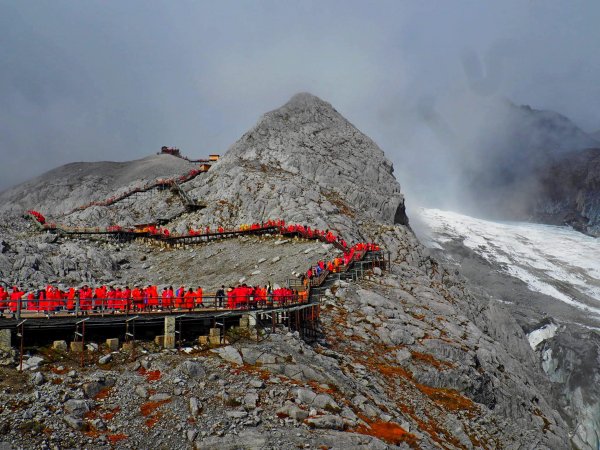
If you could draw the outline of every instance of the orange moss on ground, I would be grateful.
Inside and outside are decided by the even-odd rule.
[[[314,391],[320,393],[328,394],[332,396],[334,396],[339,393],[337,386],[333,385],[334,386],[328,385],[327,384],[328,388],[326,388],[322,386],[317,382],[313,380],[310,381],[308,381],[308,383],[312,389]]]
[[[430,398],[436,403],[449,411],[458,411],[462,410],[469,411],[475,411],[476,409],[474,402],[468,398],[462,395],[457,391],[453,389],[435,388],[420,384],[415,384],[416,388]]]
[[[66,373],[67,373],[68,369],[63,367],[63,369],[58,369],[57,367],[53,366],[51,368],[50,366],[50,371],[58,375],[62,375]]]
[[[412,380],[413,376],[410,371],[400,366],[396,366],[381,364],[377,364],[372,367],[383,375],[389,378],[395,378],[400,377],[405,379]]]
[[[150,382],[156,381],[160,380],[161,376],[161,372],[158,370],[149,371],[142,367],[138,370],[138,374],[142,376],[145,376],[147,381]]]
[[[417,449],[419,448],[416,436],[406,431],[399,425],[393,422],[375,421],[367,421],[366,425],[361,424],[352,431],[357,433],[376,437],[392,445],[398,445],[404,442],[412,448]]]
[[[88,437],[93,439],[97,439],[100,435],[100,434],[101,433],[94,429],[89,429],[91,430],[85,431],[84,430],[83,434]]]
[[[153,428],[158,422],[162,416],[160,413],[156,413],[156,414],[148,418],[145,422],[146,426],[149,428]]]
[[[411,353],[413,360],[419,361],[430,365],[434,367],[439,370],[447,370],[456,366],[452,363],[444,361],[441,361],[433,357],[431,354],[414,351],[411,351]]]
[[[104,421],[109,421],[113,419],[117,413],[121,411],[121,408],[118,406],[105,413],[101,416]]]
[[[111,434],[107,435],[107,438],[110,443],[114,445],[115,444],[119,442],[128,438],[128,436],[124,434],[120,433],[118,434]]]
[[[99,393],[94,396],[94,400],[101,400],[106,399],[110,394],[111,390],[110,386],[109,388],[106,388],[102,389]]]
[[[424,412],[425,418],[418,415],[412,407],[405,403],[399,403],[400,410],[407,416],[411,418],[416,424],[419,431],[426,434],[443,449],[456,449],[454,448],[466,449],[454,435],[441,426],[426,412]]]
[[[85,413],[83,417],[88,420],[91,420],[97,418],[97,412],[96,408]]]
[[[168,403],[172,400],[169,399],[165,399],[167,400],[156,401],[152,401],[144,403],[140,406],[140,411],[142,416],[147,417],[151,415],[154,411],[164,404]]]
[[[51,382],[51,384],[56,385],[61,384],[63,381],[63,379],[59,377],[60,378],[54,378]]]

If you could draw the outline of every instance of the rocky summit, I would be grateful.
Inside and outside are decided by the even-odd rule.
[[[284,283],[318,260],[334,257],[340,252],[333,245],[271,236],[246,236],[199,245],[157,246],[143,240],[120,242],[103,237],[85,238],[58,233],[44,233],[16,214],[33,207],[48,215],[48,220],[81,226],[127,225],[166,219],[164,227],[175,233],[195,229],[229,227],[280,219],[334,232],[350,242],[376,242],[388,252],[391,263],[384,271],[375,267],[355,279],[333,280],[316,300],[320,303],[319,338],[308,343],[282,323],[273,333],[230,336],[228,345],[209,347],[189,341],[179,349],[165,349],[151,341],[118,349],[90,342],[85,365],[62,345],[29,347],[24,373],[16,371],[15,351],[5,349],[0,384],[0,439],[5,448],[182,448],[211,449],[349,448],[548,449],[593,448],[594,437],[575,433],[574,412],[562,409],[524,333],[502,304],[479,292],[472,291],[457,271],[448,269],[429,255],[409,228],[400,187],[382,150],[323,100],[309,94],[298,94],[282,107],[263,116],[209,171],[179,184],[186,197],[206,207],[185,209],[175,189],[148,191],[105,206],[76,207],[101,197],[92,188],[100,182],[107,197],[151,178],[185,174],[191,163],[164,155],[153,170],[143,170],[148,160],[126,163],[118,182],[80,176],[64,167],[0,196],[2,210],[15,213],[1,225],[0,277],[5,284],[36,288],[47,284],[194,284],[213,292],[221,285],[246,281],[251,284]]]

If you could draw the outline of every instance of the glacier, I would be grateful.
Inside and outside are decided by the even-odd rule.
[[[442,248],[443,244],[453,240],[457,240],[490,263],[499,270],[526,283],[529,289],[552,297],[573,307],[584,311],[600,322],[600,240],[583,234],[568,227],[519,222],[497,222],[472,217],[455,212],[428,208],[419,208],[418,215],[425,228],[419,232],[426,246],[433,248]]]

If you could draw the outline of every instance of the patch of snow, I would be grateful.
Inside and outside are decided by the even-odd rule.
[[[542,327],[527,334],[527,337],[531,347],[535,350],[539,344],[548,339],[552,338],[556,333],[558,327],[555,323],[550,323]]]

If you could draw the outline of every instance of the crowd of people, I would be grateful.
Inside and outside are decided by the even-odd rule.
[[[270,283],[265,286],[249,286],[245,284],[230,287],[226,289],[224,285],[213,294],[205,295],[201,287],[196,288],[181,286],[175,290],[172,286],[165,286],[161,291],[155,284],[146,287],[134,286],[132,290],[128,287],[101,286],[93,288],[87,285],[77,288],[72,287],[63,289],[49,284],[45,289],[24,291],[16,285],[7,290],[0,285],[0,311],[8,309],[14,313],[20,307],[21,311],[27,311],[48,313],[80,311],[84,313],[89,312],[129,312],[177,310],[190,311],[205,308],[250,309],[278,306],[308,301],[308,292],[303,290],[299,291],[279,287],[273,288]]]
[[[345,250],[342,256],[334,258],[333,260],[327,261],[321,260],[316,264],[310,266],[304,275],[304,283],[306,287],[313,279],[321,277],[322,274],[337,273],[342,271],[342,268],[347,267],[351,262],[362,258],[365,252],[372,251],[379,251],[380,247],[376,244],[372,243],[357,243],[349,249]]]
[[[214,234],[223,234],[233,232],[258,231],[265,229],[274,228],[282,235],[296,234],[308,239],[319,239],[332,244],[336,244],[342,248],[347,249],[348,245],[346,241],[329,230],[324,230],[314,229],[308,226],[296,224],[288,224],[283,220],[270,220],[260,223],[244,224],[235,229],[226,229],[220,225],[217,229],[212,229],[208,226],[197,229],[190,227],[186,234],[177,234],[172,232],[167,228],[151,224],[141,227],[128,228],[118,225],[112,225],[102,229],[96,228],[93,230],[112,233],[127,232],[145,234],[156,237],[166,238],[173,237],[190,237]],[[31,210],[27,212],[41,224],[49,228],[61,228],[54,224],[47,223],[46,219],[39,211]],[[82,230],[90,230],[87,228],[82,228]]]
[[[206,296],[201,287],[195,288],[181,286],[174,290],[172,286],[165,286],[161,291],[156,285],[128,287],[102,286],[92,288],[86,285],[76,288],[72,287],[64,289],[49,285],[45,289],[25,292],[15,285],[10,291],[0,286],[0,307],[3,311],[7,308],[14,312],[21,300],[21,310],[50,312],[63,311],[73,311],[78,308],[82,312],[106,310],[115,312],[132,311],[177,310],[192,310],[206,307],[235,309],[268,307],[308,301],[308,289],[324,274],[340,272],[354,260],[362,258],[365,252],[380,250],[379,246],[372,243],[359,243],[349,248],[346,241],[329,230],[321,230],[298,224],[288,224],[283,220],[270,220],[262,223],[244,224],[234,231],[255,231],[263,229],[273,228],[283,235],[297,235],[309,239],[316,239],[332,244],[343,251],[342,255],[329,261],[321,261],[310,267],[302,277],[304,290],[297,291],[286,288],[273,288],[270,283],[265,286],[248,286],[244,284],[227,288],[223,286],[214,295]],[[149,225],[136,231],[166,237],[173,235],[168,229],[153,225]],[[219,227],[213,232],[208,226],[202,229],[188,229],[188,237],[214,233],[224,233],[232,231]],[[41,213],[32,210],[27,212],[41,224],[46,223],[46,219]],[[131,231],[115,224],[105,230],[110,232]]]

